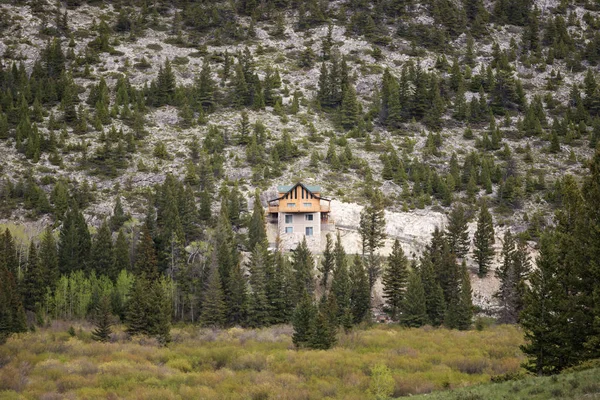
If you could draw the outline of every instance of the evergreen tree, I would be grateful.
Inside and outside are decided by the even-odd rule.
[[[481,205],[477,223],[477,228],[474,234],[473,242],[475,247],[473,254],[479,268],[479,276],[486,276],[491,260],[494,255],[493,245],[495,241],[494,236],[494,231],[492,217],[488,210],[485,200]]]
[[[312,297],[314,292],[314,288],[313,271],[315,263],[306,241],[306,237],[304,237],[302,242],[294,249],[292,257],[292,266],[294,271],[296,299],[300,300],[304,292],[305,292]]]
[[[430,259],[427,257],[421,261],[421,265],[419,271],[421,276],[421,280],[424,290],[427,319],[430,324],[434,326],[438,326],[442,324],[445,316],[445,305],[444,292],[436,278],[434,267]]]
[[[121,200],[121,196],[117,196],[114,208],[113,209],[113,214],[110,218],[110,227],[112,231],[116,231],[120,229],[126,221],[130,220],[130,216],[125,214],[122,205]]]
[[[525,280],[527,279],[530,268],[528,257],[524,242],[521,241],[518,246],[510,230],[505,233],[503,242],[502,255],[503,261],[501,265],[495,272],[496,277],[500,280],[500,287],[498,291],[495,295],[499,302],[500,308],[500,321],[504,323],[516,323],[523,308],[524,294],[526,285]]]
[[[112,236],[110,229],[106,220],[104,220],[94,239],[91,250],[91,257],[90,261],[93,269],[100,275],[106,275],[113,279],[117,277],[119,271],[111,269],[114,265]]]
[[[471,287],[469,274],[466,266],[466,262],[464,260],[461,267],[461,277],[460,290],[457,308],[456,328],[460,330],[467,330],[471,326],[473,315],[472,290]]]
[[[154,242],[147,226],[144,226],[142,230],[138,244],[136,249],[135,266],[134,270],[136,275],[145,275],[148,279],[153,279],[158,276],[158,262]]]
[[[210,272],[206,286],[202,298],[202,309],[200,317],[200,323],[202,326],[215,327],[219,327],[224,326],[226,319],[226,306],[218,269],[213,267]]]
[[[6,263],[0,260],[0,344],[4,343],[8,336],[14,333],[25,332],[27,328],[26,323],[25,314],[14,276],[11,271],[7,268]]]
[[[209,58],[205,57],[203,62],[202,69],[195,84],[196,86],[197,100],[204,111],[209,113],[215,110],[216,104],[215,98],[216,92],[216,84],[212,78],[209,60]]]
[[[333,252],[334,263],[333,276],[330,293],[329,296],[334,296],[338,310],[337,316],[339,322],[347,312],[352,312],[351,307],[351,291],[352,291],[349,273],[347,263],[347,258],[346,253],[341,243],[340,233],[338,232],[334,251]]]
[[[341,124],[343,128],[347,130],[356,127],[358,122],[359,116],[359,103],[358,103],[355,90],[351,84],[344,91],[341,107]]]
[[[118,274],[125,270],[126,271],[130,270],[131,266],[130,256],[129,249],[129,245],[124,233],[122,229],[120,229],[114,247],[114,252],[113,259],[114,263],[111,270]],[[117,276],[112,277],[112,279],[116,281]]]
[[[247,112],[246,111],[242,111],[241,116],[241,118],[239,126],[239,138],[238,143],[241,145],[245,145],[249,144],[250,140],[250,124]]]
[[[560,265],[558,264],[557,237],[550,232],[541,237],[540,254],[536,261],[537,269],[533,271],[530,277],[530,287],[526,290],[525,299],[526,305],[521,316],[521,324],[525,333],[526,344],[521,346],[522,351],[527,355],[528,360],[524,367],[537,375],[557,373],[566,366],[569,359],[569,346],[565,344],[564,329],[561,329],[561,325],[566,323],[561,305],[564,301],[565,294],[562,289],[558,272]]]
[[[292,341],[297,348],[306,347],[311,343],[312,328],[317,310],[311,298],[305,291],[295,309],[292,320],[294,331],[292,335]]]
[[[248,315],[248,325],[251,327],[258,327],[270,324],[271,310],[271,306],[268,301],[266,285],[267,285],[267,272],[270,268],[268,264],[271,262],[270,255],[267,249],[265,241],[256,244],[250,257],[247,267],[251,275],[249,280],[251,289],[251,295],[249,296]]]
[[[76,205],[71,207],[66,214],[60,233],[60,237],[58,253],[59,259],[60,272],[65,274],[82,269],[87,270],[89,263],[89,259],[91,247],[91,239],[88,228],[83,215]]]
[[[42,305],[46,291],[46,287],[45,280],[46,274],[38,256],[38,252],[37,247],[33,241],[30,241],[29,252],[27,262],[27,270],[22,281],[21,286],[23,297],[23,305],[26,310],[36,312],[38,307]]]
[[[358,324],[369,319],[370,309],[370,290],[368,278],[360,256],[356,255],[351,269],[349,274],[351,291],[350,292],[350,300],[351,312],[354,319],[354,323]]]
[[[386,309],[392,320],[397,321],[399,318],[405,296],[408,274],[408,261],[397,238],[393,246],[391,254],[388,259],[388,266],[384,272],[383,277],[383,296],[386,300]]]
[[[100,301],[96,307],[96,314],[94,322],[95,328],[92,332],[92,339],[96,341],[102,342],[106,342],[110,340],[110,335],[112,332],[111,328],[113,324],[113,320],[111,307],[109,299],[107,296],[103,296]]]
[[[279,323],[285,323],[289,322],[294,310],[295,298],[289,294],[294,293],[293,281],[294,281],[293,271],[289,262],[285,256],[279,251],[275,253],[274,268],[267,285],[267,294],[269,303],[272,307],[272,320],[274,324]]]
[[[149,325],[150,316],[148,314],[148,308],[150,292],[150,283],[146,277],[140,274],[134,281],[127,306],[126,318],[125,319],[126,332],[132,336],[140,334],[149,334],[150,330]]]
[[[152,317],[151,336],[156,337],[161,345],[167,345],[171,340],[170,331],[171,327],[172,305],[169,290],[170,292],[168,281],[163,277],[162,279],[154,281],[151,286],[150,305],[150,314]]]
[[[330,349],[336,343],[336,326],[331,323],[326,314],[325,310],[319,309],[313,317],[310,326],[309,334],[310,336],[308,346],[313,349],[324,350]]]
[[[410,327],[419,327],[425,324],[428,320],[426,305],[426,297],[424,288],[419,275],[414,269],[409,275],[406,292],[401,304],[402,314],[400,318],[403,325]]]
[[[375,253],[383,244],[386,237],[385,228],[385,217],[383,199],[383,194],[378,190],[373,196],[369,205],[365,207],[361,213],[359,227],[358,231],[361,236],[362,243],[363,255],[368,254],[368,260],[369,287],[372,288],[380,272],[378,264],[375,258]]]
[[[255,194],[253,211],[250,222],[248,233],[249,249],[254,249],[257,243],[261,243],[267,240],[266,234],[265,223],[265,212],[263,208],[257,191]]]
[[[47,227],[42,236],[40,246],[39,253],[40,263],[46,275],[43,279],[47,286],[54,287],[55,282],[57,282],[59,277],[58,252],[56,242],[50,226]]]
[[[227,320],[230,325],[240,325],[246,322],[248,307],[248,298],[246,277],[245,276],[240,262],[236,262],[230,272],[226,293],[227,315]]]
[[[453,208],[449,216],[448,221],[447,235],[446,236],[451,249],[457,257],[464,258],[468,251],[470,242],[468,232],[468,217],[465,213],[465,210],[463,206],[459,204]]]
[[[164,66],[159,67],[158,75],[155,82],[154,82],[156,90],[154,96],[153,105],[158,106],[173,104],[174,98],[175,98],[176,82],[174,74],[172,70],[170,59],[166,59]]]
[[[331,272],[333,272],[335,265],[335,255],[333,251],[333,243],[330,232],[326,236],[326,244],[323,256],[322,264],[319,270],[322,274],[321,282],[321,286],[326,290],[328,287],[329,276]]]

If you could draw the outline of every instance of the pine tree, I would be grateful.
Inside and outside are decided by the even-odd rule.
[[[565,296],[561,286],[558,270],[560,266],[558,262],[557,239],[556,234],[548,233],[541,237],[540,254],[536,261],[537,269],[532,272],[529,282],[530,286],[525,295],[526,306],[521,315],[521,324],[525,333],[526,344],[521,346],[521,350],[527,355],[528,360],[524,367],[534,373],[541,375],[557,373],[567,365],[569,347],[565,345],[564,331],[560,326],[566,322],[561,307]]]
[[[467,330],[471,326],[473,315],[472,290],[471,287],[469,274],[466,266],[466,262],[464,260],[461,267],[461,279],[459,296],[457,308],[456,328],[460,330]]]
[[[86,270],[89,266],[89,259],[91,247],[91,239],[88,228],[83,215],[76,205],[71,207],[66,214],[60,233],[60,237],[58,254],[59,258],[59,265],[61,268],[61,273],[65,274],[82,269]]]
[[[346,253],[341,243],[341,239],[338,231],[333,257],[334,264],[333,275],[329,296],[335,297],[338,310],[338,320],[340,320],[348,311],[351,312],[351,285],[347,262],[347,258]]]
[[[215,98],[216,90],[216,84],[212,78],[211,73],[209,58],[205,57],[203,61],[202,69],[195,84],[196,86],[197,100],[198,102],[205,112],[209,113],[215,110],[216,104]]]
[[[451,249],[457,257],[464,258],[467,253],[468,254],[470,241],[468,233],[468,218],[462,205],[459,204],[453,208],[449,216],[448,221],[447,235],[446,236]]]
[[[288,260],[279,250],[274,256],[274,269],[268,281],[267,290],[267,295],[272,308],[272,320],[274,324],[281,323],[285,323],[289,322],[294,310],[295,298],[289,294],[294,292],[293,282],[294,280],[293,271]]]
[[[312,297],[314,293],[314,288],[313,271],[315,263],[306,241],[306,237],[304,237],[302,242],[294,249],[292,257],[292,266],[294,271],[295,281],[295,291],[296,299],[300,300],[304,292],[305,292]]]
[[[386,237],[385,228],[385,217],[383,199],[383,194],[378,190],[373,196],[369,205],[365,207],[361,213],[359,227],[358,231],[361,236],[362,243],[363,255],[368,254],[368,260],[369,287],[372,288],[380,272],[378,264],[375,255],[376,251],[382,246]]]
[[[294,331],[292,335],[292,341],[297,348],[306,347],[311,343],[312,329],[317,311],[315,306],[311,298],[306,291],[304,292],[294,311],[292,319]]]
[[[121,200],[121,196],[117,196],[114,208],[113,209],[113,214],[110,218],[110,227],[112,231],[118,231],[122,227],[124,223],[130,219],[130,216],[125,214],[122,205]]]
[[[39,253],[40,263],[46,275],[43,279],[47,286],[54,287],[55,282],[58,281],[59,276],[58,253],[56,242],[50,226],[47,227],[42,236],[40,246]]]
[[[126,332],[132,336],[140,334],[150,334],[149,321],[151,317],[148,313],[148,308],[150,292],[150,283],[146,277],[142,275],[136,277],[130,293],[125,320]]]
[[[323,253],[323,258],[321,267],[319,270],[322,275],[321,282],[321,286],[326,290],[328,287],[329,276],[331,272],[333,272],[335,265],[335,256],[333,250],[333,243],[330,232],[326,236],[326,244],[325,249]]]
[[[253,212],[251,218],[248,233],[248,238],[249,242],[248,247],[250,249],[254,249],[257,243],[261,243],[267,240],[266,234],[265,223],[265,212],[262,206],[258,193],[256,191],[254,201]]]
[[[226,306],[218,269],[213,267],[210,272],[205,290],[202,297],[202,309],[200,317],[200,323],[202,326],[215,327],[220,327],[224,326],[226,319]]]
[[[248,325],[254,328],[270,324],[271,310],[271,306],[268,301],[267,292],[267,272],[270,268],[271,258],[264,241],[256,243],[251,255],[247,267],[251,275],[249,280],[251,289],[251,295],[249,296],[248,315]]]
[[[112,311],[109,298],[107,296],[103,296],[99,302],[96,307],[96,314],[94,324],[96,328],[92,332],[92,339],[101,342],[105,342],[109,341],[112,332],[111,328],[113,323]]]
[[[150,314],[152,317],[152,322],[150,335],[157,338],[159,343],[164,346],[171,341],[170,331],[171,327],[172,304],[169,291],[167,278],[162,278],[151,283],[150,308]]]
[[[406,292],[401,304],[402,313],[400,319],[402,324],[409,327],[419,327],[425,324],[428,320],[426,305],[426,297],[424,288],[419,275],[414,269],[409,275]]]
[[[503,260],[502,264],[495,272],[496,277],[500,280],[500,287],[498,291],[495,295],[499,302],[500,308],[500,322],[507,323],[515,323],[517,315],[514,314],[514,297],[516,293],[514,291],[516,278],[514,275],[513,264],[515,249],[515,241],[509,229],[503,237],[503,246],[501,255]]]
[[[344,91],[344,95],[343,95],[340,113],[341,113],[341,124],[343,128],[347,130],[356,127],[358,122],[359,116],[359,103],[358,103],[355,90],[351,84]]]
[[[502,256],[503,261],[501,265],[495,272],[496,277],[500,280],[500,287],[498,291],[495,295],[499,302],[500,308],[500,321],[504,323],[516,323],[523,308],[524,294],[526,285],[525,281],[528,276],[530,268],[529,260],[523,240],[517,244],[510,230],[505,233],[503,241]]]
[[[494,231],[492,217],[488,210],[485,200],[481,205],[477,223],[477,228],[474,234],[473,242],[475,247],[473,254],[479,268],[479,276],[486,276],[491,260],[494,255],[493,245],[495,241],[494,236]]]
[[[239,126],[239,136],[238,143],[241,145],[245,145],[249,144],[250,140],[250,124],[247,112],[246,111],[242,111],[241,116],[241,118]]]
[[[156,85],[155,101],[154,105],[159,106],[170,104],[173,104],[174,98],[175,98],[176,82],[174,74],[172,70],[170,59],[167,59],[164,65],[159,68],[158,74],[155,85]]]
[[[0,344],[4,343],[9,336],[14,333],[25,332],[27,329],[25,315],[20,295],[19,295],[15,278],[11,271],[7,268],[6,263],[0,260]]]
[[[356,324],[360,323],[369,319],[370,309],[370,290],[368,278],[362,262],[362,258],[358,255],[356,255],[351,269],[349,274],[351,291],[350,292],[350,304],[353,317]]]
[[[131,265],[129,249],[129,245],[124,233],[121,228],[118,233],[116,241],[113,250],[113,265],[110,271],[114,271],[118,274],[125,270],[127,271],[131,269]],[[118,275],[110,278],[116,280]]]
[[[399,318],[407,287],[408,271],[408,261],[397,238],[392,248],[392,252],[388,259],[388,266],[384,272],[383,277],[383,296],[386,300],[386,309],[392,320],[396,322]]]
[[[158,276],[158,262],[154,242],[147,226],[144,226],[142,230],[138,244],[136,249],[135,266],[134,270],[136,275],[144,275],[150,279],[153,279]]]
[[[42,305],[46,291],[46,285],[45,280],[46,274],[38,256],[38,252],[37,247],[32,239],[29,248],[29,252],[27,262],[27,270],[22,281],[21,286],[23,297],[23,305],[26,311],[37,311],[37,307]]]
[[[438,326],[442,324],[445,316],[445,305],[444,292],[436,278],[434,267],[429,257],[425,257],[421,262],[420,270],[421,280],[424,289],[425,297],[425,302],[428,322],[434,326]]]
[[[321,306],[314,316],[310,326],[308,346],[313,349],[324,350],[330,349],[336,342],[336,333],[337,329],[336,326],[331,323],[326,314],[326,310],[321,309]]]
[[[110,229],[106,220],[104,220],[94,239],[91,250],[91,258],[90,260],[92,268],[98,275],[106,275],[115,280],[119,271],[111,269],[114,265],[112,236]]]

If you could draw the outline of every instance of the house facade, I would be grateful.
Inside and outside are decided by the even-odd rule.
[[[310,248],[316,250],[320,249],[321,243],[321,231],[329,229],[330,219],[330,200],[322,197],[320,187],[298,183],[294,185],[278,186],[278,197],[269,201],[268,218],[269,223],[276,223],[279,237],[284,249],[294,249],[305,237]]]

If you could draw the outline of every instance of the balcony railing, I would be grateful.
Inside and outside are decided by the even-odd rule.
[[[312,208],[309,209],[299,208],[290,209],[285,207],[283,211],[292,213],[301,212],[316,212],[317,210],[316,210]],[[279,205],[269,205],[268,208],[268,213],[278,213],[279,211]],[[330,212],[330,206],[325,204],[321,204],[319,209],[318,210],[318,211],[322,212]]]

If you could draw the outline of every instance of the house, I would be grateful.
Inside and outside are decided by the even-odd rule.
[[[285,249],[293,249],[306,237],[309,247],[313,250],[320,250],[321,244],[321,231],[330,231],[330,200],[322,197],[320,187],[299,183],[292,185],[278,186],[278,197],[269,201],[268,214],[270,223],[277,224],[279,238]]]

